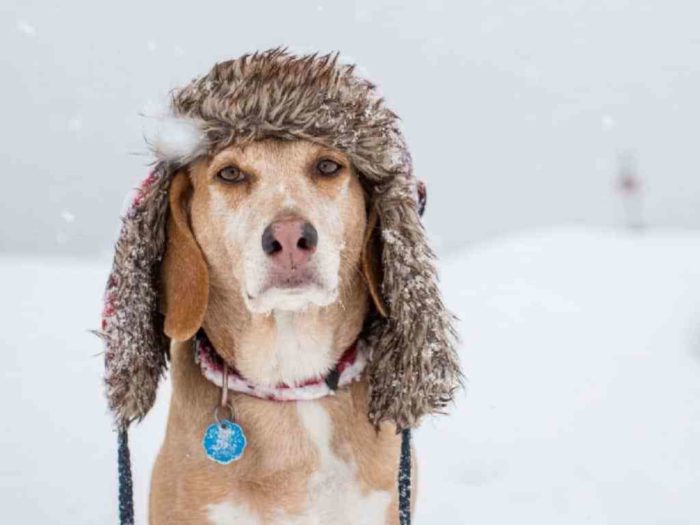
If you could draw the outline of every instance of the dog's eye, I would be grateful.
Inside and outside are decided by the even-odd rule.
[[[221,180],[228,183],[238,183],[242,182],[246,180],[246,175],[238,168],[234,166],[229,166],[222,169],[217,173],[216,177]]]
[[[326,177],[330,177],[334,176],[338,174],[342,168],[340,164],[333,160],[329,159],[320,159],[316,165],[316,170],[319,175]]]

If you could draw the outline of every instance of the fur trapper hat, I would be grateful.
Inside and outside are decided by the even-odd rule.
[[[368,372],[370,391],[369,419],[374,424],[392,420],[399,430],[416,426],[423,415],[439,412],[452,400],[461,380],[451,314],[445,309],[439,292],[433,254],[428,245],[416,204],[417,185],[410,157],[395,114],[387,108],[371,83],[355,75],[354,66],[340,64],[336,55],[295,56],[279,48],[216,64],[211,71],[171,94],[171,117],[180,127],[175,140],[154,139],[151,145],[159,162],[140,188],[123,222],[106,291],[101,334],[106,344],[106,380],[108,401],[120,428],[144,417],[154,403],[158,381],[166,368],[169,340],[163,331],[164,318],[159,309],[160,267],[166,248],[166,225],[169,186],[176,169],[234,143],[240,145],[264,138],[305,139],[342,151],[351,159],[367,191],[369,221],[380,255],[378,265],[365,261],[366,271],[374,272],[381,285],[372,291],[376,314],[366,330],[366,342],[370,349]]]

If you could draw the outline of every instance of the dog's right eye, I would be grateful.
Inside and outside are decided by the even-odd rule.
[[[216,175],[217,179],[221,180],[227,183],[237,183],[244,182],[247,178],[245,174],[238,168],[234,166],[229,166],[220,170]]]
[[[316,163],[316,172],[320,175],[324,177],[333,177],[336,175],[338,175],[342,167],[339,163],[331,159],[323,158]]]

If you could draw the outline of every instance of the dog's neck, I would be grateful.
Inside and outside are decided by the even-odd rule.
[[[214,290],[204,322],[204,328],[209,338],[223,359],[238,370],[247,380],[260,385],[293,384],[327,374],[335,365],[343,353],[357,338],[361,330],[368,304],[366,288],[360,283],[354,283],[359,285],[347,287],[345,297],[326,307],[309,306],[301,311],[288,311],[274,310],[268,315],[250,313],[239,298],[227,293],[217,294]]]

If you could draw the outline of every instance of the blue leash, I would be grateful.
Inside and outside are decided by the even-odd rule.
[[[118,436],[118,474],[119,496],[119,517],[121,525],[134,525],[133,486],[128,438],[128,432],[126,428],[120,428]],[[404,429],[401,434],[401,447],[398,478],[399,512],[399,525],[411,525],[411,429]]]

